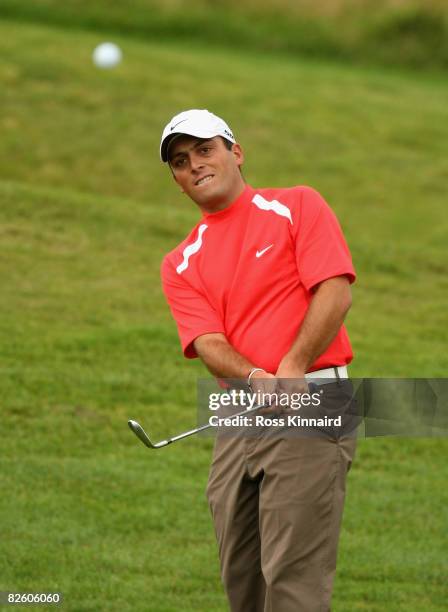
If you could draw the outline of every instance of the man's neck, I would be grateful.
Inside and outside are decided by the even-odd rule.
[[[207,202],[206,204],[198,204],[199,207],[204,214],[211,214],[220,212],[224,210],[233,204],[242,194],[247,186],[245,182],[242,180],[235,188],[232,192],[228,194],[225,198],[214,201]]]

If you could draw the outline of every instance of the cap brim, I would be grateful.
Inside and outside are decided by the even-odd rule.
[[[209,139],[218,136],[220,136],[232,142],[232,140],[221,133],[214,131],[206,130],[199,132],[198,130],[194,130],[189,131],[185,129],[178,132],[174,131],[166,136],[161,145],[160,150],[160,155],[163,162],[168,162],[168,154],[169,148],[175,139],[183,135],[196,137],[202,139]]]

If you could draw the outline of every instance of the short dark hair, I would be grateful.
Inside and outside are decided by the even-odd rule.
[[[229,140],[228,140],[221,136],[222,141],[223,140],[225,147],[229,150],[231,150],[233,145],[233,143]]]

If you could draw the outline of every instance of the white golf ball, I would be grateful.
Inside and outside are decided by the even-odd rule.
[[[96,66],[100,68],[106,69],[111,68],[115,66],[121,61],[122,57],[122,52],[120,48],[115,44],[111,42],[104,42],[96,47],[93,52],[93,61]]]

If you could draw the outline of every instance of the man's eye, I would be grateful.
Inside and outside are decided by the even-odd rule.
[[[201,152],[205,154],[209,153],[212,149],[211,147],[201,147]]]
[[[178,168],[182,167],[185,163],[185,159],[176,159],[174,163],[174,167]]]

